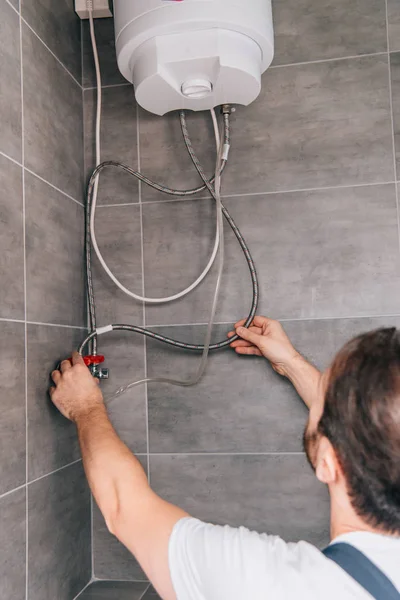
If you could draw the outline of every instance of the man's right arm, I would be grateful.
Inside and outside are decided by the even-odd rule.
[[[230,338],[236,333],[241,339],[234,342],[230,345],[238,354],[263,356],[269,360],[274,370],[281,375],[287,377],[292,383],[300,396],[309,408],[318,397],[322,379],[322,375],[318,369],[312,365],[295,349],[280,323],[266,317],[256,316],[248,329],[243,327],[244,321],[238,322],[235,326],[235,332],[230,332]]]

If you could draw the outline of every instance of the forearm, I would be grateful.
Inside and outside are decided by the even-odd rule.
[[[79,439],[85,470],[92,492],[110,530],[134,555],[161,596],[166,600],[176,600],[169,572],[168,549],[170,536],[176,523],[182,518],[188,516],[186,512],[163,500],[152,491],[148,483],[147,477],[140,463],[117,435],[103,407],[77,421]]]
[[[320,392],[321,380],[322,376],[321,372],[303,357],[299,355],[286,367],[285,372],[286,377],[290,380],[299,395],[303,400],[309,409],[316,399],[317,399]]]
[[[85,471],[92,492],[109,528],[113,533],[122,511],[125,503],[128,499],[133,506],[151,492],[145,472],[139,462],[117,435],[107,415],[106,408],[102,406],[82,417],[77,422],[78,434]]]

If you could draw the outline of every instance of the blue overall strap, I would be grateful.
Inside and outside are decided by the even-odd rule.
[[[400,600],[400,593],[395,587],[389,578],[371,561],[361,552],[350,544],[344,543],[339,543],[328,546],[323,552],[324,555],[333,561],[345,571],[367,591],[371,596],[377,600]]]

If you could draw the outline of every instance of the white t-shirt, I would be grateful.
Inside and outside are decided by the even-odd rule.
[[[352,578],[335,563],[326,557],[314,546],[306,542],[286,543],[279,537],[256,533],[243,528],[222,527],[204,523],[196,519],[184,518],[177,523],[171,536],[169,547],[169,564],[173,584],[178,600],[370,600],[371,596]],[[344,541],[359,549],[386,574],[400,592],[400,538],[385,536],[364,532],[354,532],[337,537],[333,543]]]

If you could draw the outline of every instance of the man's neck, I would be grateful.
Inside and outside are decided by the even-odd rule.
[[[347,494],[342,490],[330,490],[331,502],[331,518],[330,523],[331,541],[341,535],[357,532],[366,532],[381,535],[385,535],[389,537],[400,537],[384,531],[380,528],[377,528],[370,525],[357,514],[354,509]]]

